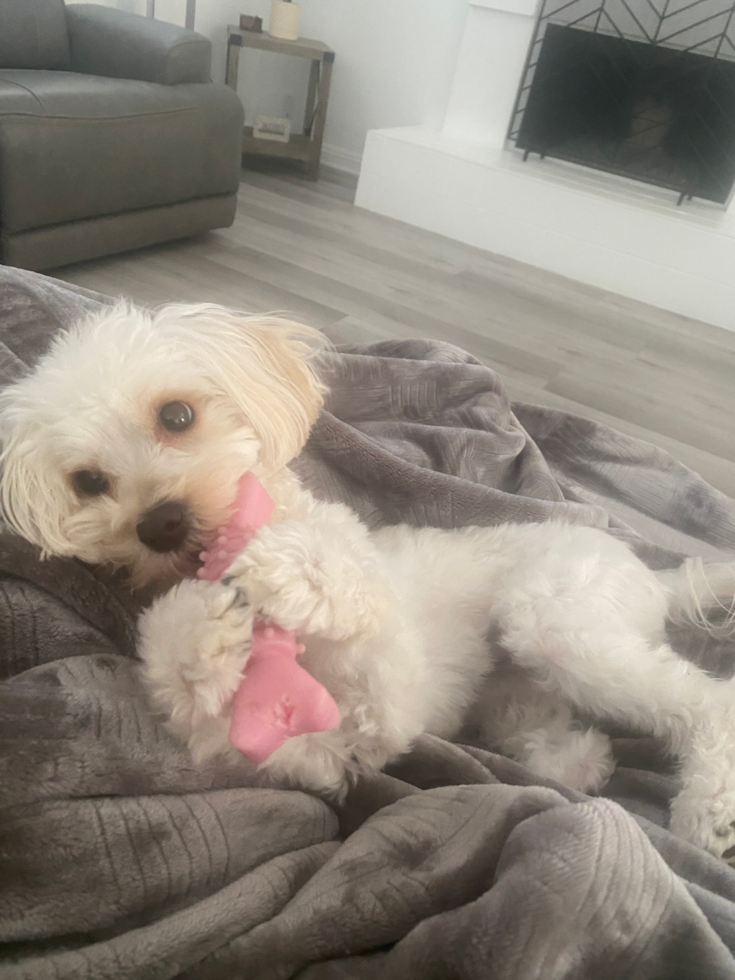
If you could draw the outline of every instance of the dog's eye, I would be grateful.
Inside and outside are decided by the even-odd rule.
[[[72,481],[75,489],[80,495],[89,496],[99,496],[106,493],[109,489],[109,480],[98,472],[90,470],[81,470],[72,474]]]
[[[189,428],[192,424],[194,420],[194,412],[190,405],[182,401],[175,400],[167,403],[162,406],[159,411],[159,419],[164,428],[171,432],[182,432]]]

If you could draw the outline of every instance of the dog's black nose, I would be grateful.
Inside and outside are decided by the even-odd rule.
[[[186,508],[180,501],[167,501],[158,505],[147,512],[138,524],[136,529],[139,540],[150,549],[159,553],[169,552],[176,549],[183,543],[188,529]]]

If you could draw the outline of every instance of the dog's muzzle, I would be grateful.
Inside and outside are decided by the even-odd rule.
[[[181,501],[167,501],[156,506],[146,513],[138,524],[136,529],[139,540],[147,547],[156,553],[164,553],[176,550],[185,540],[188,530],[188,522],[186,506]]]

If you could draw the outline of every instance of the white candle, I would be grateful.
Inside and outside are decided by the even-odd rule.
[[[286,2],[282,0],[272,0],[269,31],[272,36],[287,40],[296,40],[298,36],[300,13],[300,7],[297,3]]]

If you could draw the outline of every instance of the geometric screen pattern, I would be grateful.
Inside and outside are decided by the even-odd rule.
[[[543,0],[508,135],[523,152],[551,156],[671,189],[679,194],[679,201],[696,196],[725,204],[735,182],[735,1],[725,0]]]

